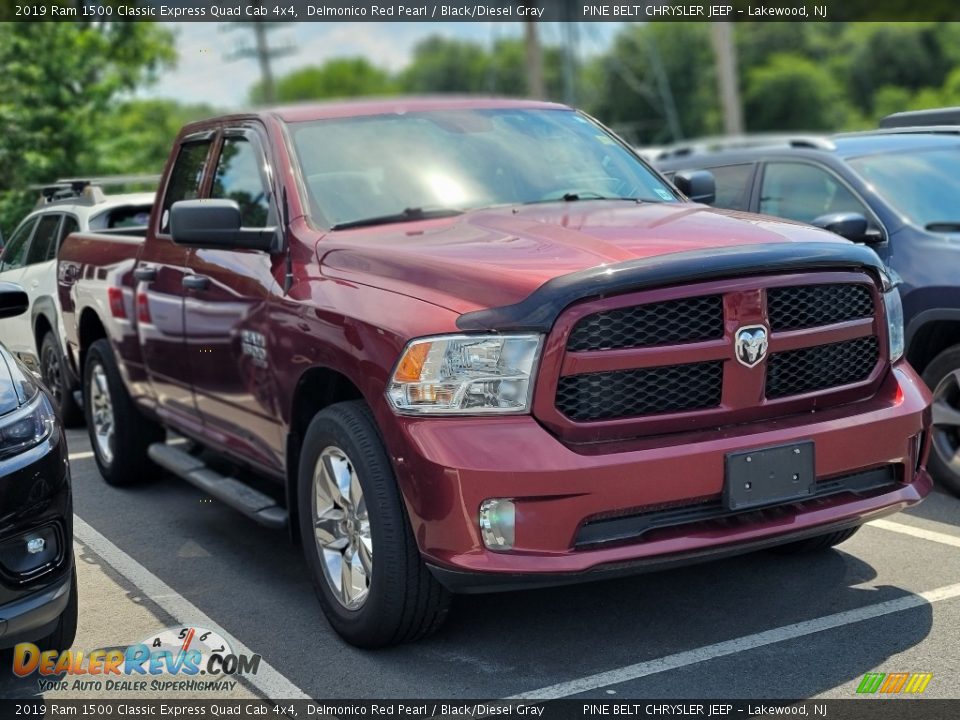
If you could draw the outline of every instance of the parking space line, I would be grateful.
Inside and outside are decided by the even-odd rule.
[[[914,537],[955,547],[960,547],[960,537],[903,524],[883,519],[878,519],[868,523],[869,526]]]
[[[69,453],[68,458],[71,461],[87,459],[94,457],[94,452],[90,451],[83,452]]]
[[[74,515],[74,536],[78,540],[139,590],[145,598],[159,606],[179,623],[222,629],[215,621],[102,535],[78,516]],[[257,675],[242,676],[242,682],[252,686],[268,699],[309,699],[311,698],[261,657]],[[253,655],[253,650],[223,630],[222,635],[230,644],[235,653]]]
[[[566,697],[633,680],[753,649],[806,636],[941,601],[960,597],[960,583],[829,615],[721,642],[561,683],[513,696],[509,700],[548,700]]]

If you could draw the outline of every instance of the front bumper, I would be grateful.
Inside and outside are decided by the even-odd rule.
[[[391,415],[381,421],[420,550],[439,579],[456,591],[483,591],[568,583],[735,554],[861,524],[919,502],[933,487],[924,467],[929,421],[929,391],[907,364],[895,365],[873,399],[802,415],[693,433],[673,434],[628,442],[565,446],[530,416],[487,418],[416,418]],[[578,548],[575,539],[586,521],[600,517],[715,500],[723,493],[725,455],[732,452],[773,447],[804,439],[815,442],[815,470],[818,482],[886,466],[896,469],[897,482],[883,490],[862,495],[841,492],[813,503],[784,505],[772,516],[756,515],[738,523],[695,523],[660,529],[633,541]],[[489,552],[481,541],[478,520],[480,503],[487,498],[513,498],[516,505],[515,548],[509,552]]]
[[[19,642],[39,640],[52,632],[59,617],[66,608],[70,598],[73,565],[72,534],[72,498],[66,443],[60,431],[39,445],[0,463],[0,620],[0,648],[11,647]],[[56,551],[38,567],[25,566],[22,559],[29,556],[9,552],[6,548],[22,548],[24,538],[45,531],[48,538],[56,537]]]
[[[15,601],[6,604],[0,607],[0,647],[9,648],[21,642],[35,641],[47,636],[55,629],[60,616],[68,606],[71,590],[71,575],[67,573],[40,591],[26,595]]]

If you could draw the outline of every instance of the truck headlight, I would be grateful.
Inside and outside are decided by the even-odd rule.
[[[522,413],[529,411],[533,385],[533,377],[542,341],[541,335],[459,335],[439,336],[413,340],[406,346],[394,371],[387,392],[388,398],[396,410],[403,413],[428,414],[449,414]]]
[[[54,431],[56,420],[55,412],[44,392],[38,392],[31,401],[19,409],[0,418],[0,458],[11,456],[35,446],[51,435]]]
[[[895,362],[903,357],[905,348],[904,329],[904,317],[902,304],[898,288],[894,288],[883,294],[888,329],[890,362]]]

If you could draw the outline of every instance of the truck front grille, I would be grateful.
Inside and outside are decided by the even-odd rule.
[[[556,339],[544,360],[535,411],[540,420],[560,434],[587,440],[612,439],[740,423],[828,407],[832,396],[844,403],[871,396],[878,386],[885,357],[878,290],[871,279],[862,273],[826,273],[712,282],[689,287],[689,295],[674,289],[603,298],[569,308],[557,322]],[[767,328],[767,355],[751,367],[748,358],[737,358],[736,338],[740,328]]]
[[[722,295],[710,295],[641,305],[592,314],[579,321],[569,336],[566,348],[571,351],[582,351],[654,346],[677,343],[700,341],[721,338],[724,330]]]
[[[561,378],[557,391],[556,402],[558,409],[568,417],[577,420],[592,420],[668,412],[690,411],[718,406],[721,401],[723,365],[720,361],[621,371],[581,374]]]
[[[879,357],[879,347],[876,337],[866,337],[851,341],[817,346],[773,354],[767,363],[766,386],[766,397],[772,399],[780,398],[853,383],[865,380],[875,368]]]
[[[855,284],[822,284],[818,285],[783,287],[770,289],[767,294],[768,310],[771,330],[775,332],[800,329],[870,317],[874,314],[873,298],[868,286]]]

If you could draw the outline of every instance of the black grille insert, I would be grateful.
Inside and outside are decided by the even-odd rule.
[[[610,419],[653,414],[707,409],[718,406],[721,400],[723,368],[722,360],[689,364],[575,375],[560,378],[556,398],[556,406],[560,412],[575,421]]]
[[[595,313],[581,319],[572,330],[566,348],[572,351],[583,351],[654,346],[668,344],[703,341],[722,338],[724,330],[723,304],[721,295],[709,295],[661,302]]]
[[[772,288],[767,292],[768,312],[771,329],[775,332],[802,329],[870,317],[874,314],[873,298],[869,287],[861,284],[823,284],[815,285]]]
[[[766,398],[775,399],[855,383],[867,379],[877,364],[879,357],[879,346],[876,337],[863,337],[855,340],[772,354],[768,361],[766,379]]]

